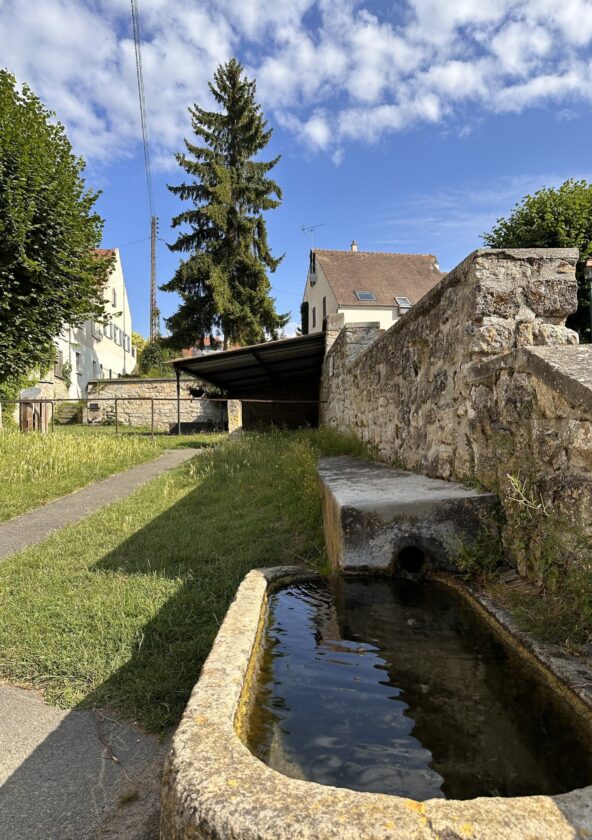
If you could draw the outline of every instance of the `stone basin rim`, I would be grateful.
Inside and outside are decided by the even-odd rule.
[[[291,778],[273,770],[253,755],[238,734],[248,712],[248,694],[257,670],[257,661],[270,591],[299,579],[313,579],[319,575],[303,567],[278,566],[250,571],[243,580],[223,622],[177,729],[164,771],[162,793],[161,840],[317,840],[461,840],[468,837],[477,840],[573,840],[592,837],[592,786],[553,796],[498,797],[457,800],[433,799],[419,802],[392,795],[354,791]]]

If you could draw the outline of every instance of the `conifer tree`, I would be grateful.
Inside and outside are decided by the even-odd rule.
[[[220,332],[226,344],[251,344],[276,336],[289,317],[277,313],[267,272],[274,272],[281,260],[273,257],[268,243],[264,211],[277,207],[281,199],[281,188],[267,176],[280,157],[265,162],[255,158],[266,146],[272,134],[255,99],[255,81],[247,79],[239,62],[234,58],[216,69],[210,89],[221,110],[209,112],[195,104],[190,110],[196,142],[185,140],[186,152],[176,155],[177,161],[191,178],[177,186],[169,186],[170,192],[193,205],[172,219],[172,227],[186,226],[170,249],[188,254],[163,290],[177,292],[182,299],[178,311],[166,321],[173,347],[188,347]]]

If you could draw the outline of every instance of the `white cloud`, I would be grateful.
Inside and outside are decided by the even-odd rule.
[[[327,152],[337,165],[342,159],[344,141],[374,142],[386,133],[405,130],[419,123],[440,123],[452,120],[458,107],[469,100],[474,107],[473,124],[486,112],[518,111],[553,101],[559,112],[577,114],[577,106],[592,99],[590,48],[592,40],[592,0],[403,0],[388,7],[376,0],[210,0],[209,4],[189,0],[141,0],[144,72],[153,158],[166,166],[190,129],[187,108],[193,101],[209,102],[207,82],[218,63],[236,53],[243,59],[249,73],[257,77],[258,93],[269,117],[290,130],[298,140],[313,150]],[[134,55],[128,4],[113,0],[0,0],[0,36],[2,63],[30,84],[66,124],[77,151],[92,158],[109,160],[136,150],[140,140]]]

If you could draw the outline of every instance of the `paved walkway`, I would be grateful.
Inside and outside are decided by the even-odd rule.
[[[158,840],[160,782],[169,739],[141,733],[130,725],[98,712],[60,709],[48,706],[37,692],[0,684],[0,840]]]
[[[51,533],[64,527],[78,522],[97,510],[123,498],[145,483],[195,456],[201,450],[188,448],[184,449],[167,450],[155,459],[97,482],[64,497],[22,514],[0,525],[0,560],[27,547],[43,540]]]

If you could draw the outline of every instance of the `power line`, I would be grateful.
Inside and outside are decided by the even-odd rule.
[[[146,237],[141,238],[143,239],[138,239],[130,242],[124,243],[118,246],[121,250],[121,248],[144,242],[149,240],[150,236]]]
[[[142,62],[138,0],[131,0],[132,20],[134,41],[140,114],[147,184],[150,215],[151,217],[155,215],[154,208],[150,154],[149,147],[148,128]]]

